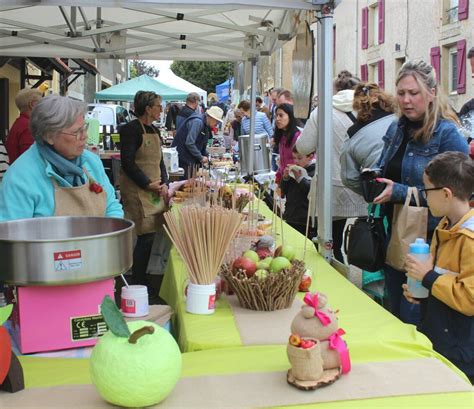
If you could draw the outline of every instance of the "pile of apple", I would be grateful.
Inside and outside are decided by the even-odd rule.
[[[277,248],[274,253],[268,248],[262,248],[255,250],[247,250],[239,257],[235,259],[232,265],[232,271],[235,275],[238,271],[243,271],[246,275],[249,278],[255,275],[259,279],[263,280],[270,274],[275,274],[285,269],[290,269],[292,265],[291,262],[295,259],[296,253],[295,249],[290,245],[282,245]],[[299,287],[299,291],[308,291],[311,284],[311,277],[305,274],[302,279]]]
[[[295,334],[291,334],[289,338],[289,344],[303,349],[310,349],[318,342],[310,339],[302,339],[299,335]]]

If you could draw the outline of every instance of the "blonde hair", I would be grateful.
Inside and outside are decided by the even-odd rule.
[[[44,95],[37,89],[26,88],[19,91],[15,98],[15,103],[20,112],[25,112],[31,109],[30,103],[39,101]]]
[[[423,125],[419,130],[414,133],[414,140],[418,142],[420,141],[426,144],[430,139],[434,133],[438,119],[445,119],[453,122],[459,125],[459,120],[454,112],[448,104],[446,98],[439,88],[436,82],[434,70],[432,66],[421,60],[417,61],[409,61],[405,62],[398,73],[396,81],[396,86],[404,78],[408,76],[412,76],[418,84],[423,98],[425,102],[425,113],[423,119]],[[434,89],[433,101],[428,101],[428,95],[432,93],[431,89]]]
[[[378,107],[384,111],[392,113],[395,111],[395,101],[392,95],[387,93],[374,83],[359,83],[356,87],[354,91],[353,109],[357,112],[357,121],[366,122],[370,120],[376,108]]]

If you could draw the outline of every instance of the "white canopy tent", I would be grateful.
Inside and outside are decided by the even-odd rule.
[[[187,81],[173,73],[172,69],[166,68],[161,69],[157,78],[163,83],[174,88],[180,89],[189,93],[194,92],[198,94],[202,99],[205,105],[207,102],[207,91],[200,88],[188,81]]]
[[[260,56],[269,56],[295,35],[304,10],[313,10],[318,17],[318,59],[319,117],[318,170],[318,233],[321,253],[328,261],[332,256],[331,202],[323,199],[331,197],[331,170],[332,122],[331,108],[332,86],[332,42],[333,8],[342,0],[101,0],[99,8],[97,0],[0,0],[0,57],[19,56],[82,58],[126,58],[182,60],[252,61],[252,90],[251,94],[252,118],[255,118],[255,106],[257,75],[257,61]],[[255,125],[252,120],[250,130],[250,147],[253,147]],[[253,152],[249,152],[249,173],[253,173]]]

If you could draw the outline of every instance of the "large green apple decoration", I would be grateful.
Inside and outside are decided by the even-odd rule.
[[[144,407],[157,404],[163,400],[169,395],[179,379],[181,374],[182,359],[179,348],[172,336],[165,330],[158,325],[144,321],[137,321],[126,323],[117,307],[110,297],[106,296],[101,306],[101,311],[110,330],[99,341],[94,348],[90,360],[90,372],[92,381],[104,400],[112,404],[128,407]]]

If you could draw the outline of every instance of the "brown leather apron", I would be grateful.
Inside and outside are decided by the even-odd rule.
[[[162,217],[159,216],[168,208],[165,201],[156,193],[142,189],[121,170],[120,175],[120,192],[126,217],[134,222],[137,235],[156,232],[162,224]],[[159,135],[155,132],[151,133],[147,133],[141,121],[139,121],[143,130],[143,141],[140,147],[136,152],[135,161],[137,165],[148,177],[151,181],[161,180],[161,173],[160,164],[162,156],[161,143]]]
[[[106,210],[107,196],[105,189],[100,193],[96,193],[90,190],[91,179],[87,171],[84,169],[87,179],[86,183],[80,186],[70,187],[60,187],[53,178],[55,201],[55,209],[54,216],[82,216],[101,217],[105,216]]]

